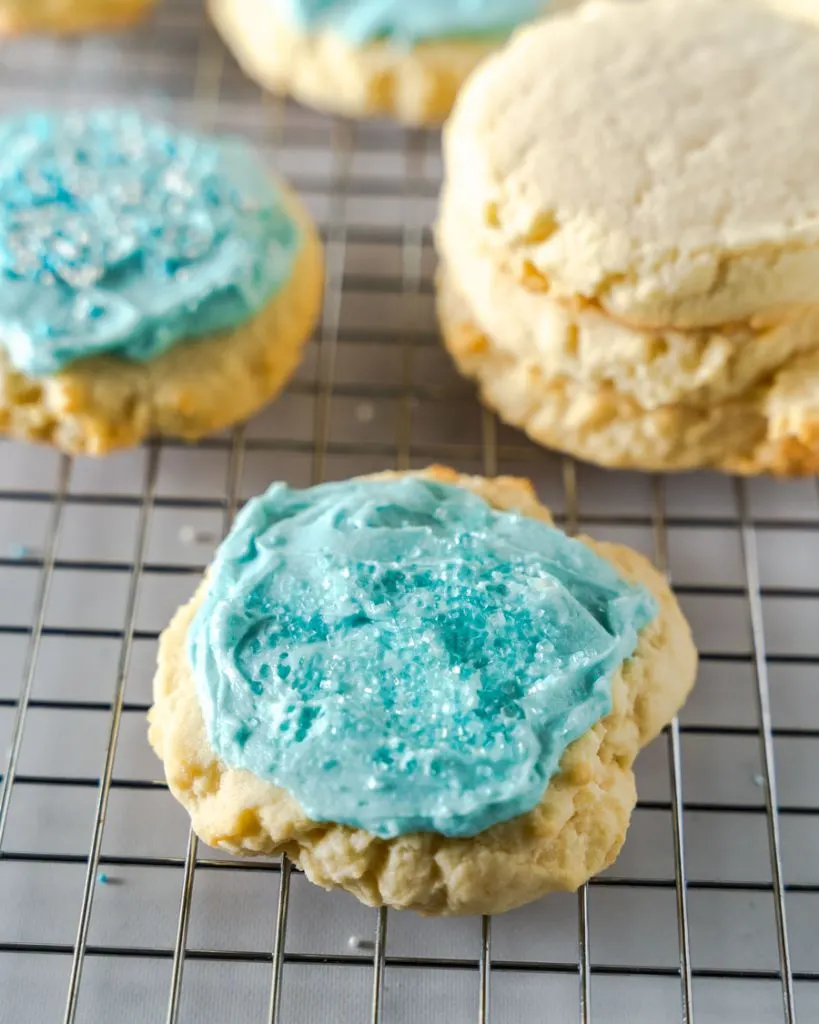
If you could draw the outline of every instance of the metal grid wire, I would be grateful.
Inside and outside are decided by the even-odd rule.
[[[322,223],[329,263],[322,322],[298,377],[280,401],[246,425],[195,447],[164,443],[95,463],[4,442],[0,447],[0,753],[0,1013],[1,1022],[147,1021],[390,1022],[689,1022],[746,1024],[819,1019],[819,807],[814,784],[819,777],[819,587],[819,498],[814,483],[735,482],[707,475],[658,479],[597,471],[543,452],[481,410],[439,349],[432,312],[430,225],[441,174],[436,133],[326,119],[262,95],[240,74],[207,25],[198,3],[167,0],[150,23],[125,36],[64,42],[15,42],[0,48],[0,104],[6,112],[30,105],[128,101],[201,127],[245,132],[292,179]],[[673,580],[702,648],[702,679],[688,707],[638,763],[640,795],[629,840],[617,865],[572,897],[559,896],[494,920],[432,921],[362,908],[353,899],[312,889],[287,859],[242,862],[202,848],[167,792],[143,737],[156,635],[175,605],[185,597],[241,502],[275,477],[301,484],[387,467],[410,468],[435,460],[469,471],[531,475],[567,530],[584,529],[643,548]]]

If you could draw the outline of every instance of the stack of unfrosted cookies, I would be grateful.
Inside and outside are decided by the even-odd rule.
[[[544,444],[605,465],[663,470],[710,466],[738,472],[814,473],[819,470],[819,35],[763,6],[722,0],[660,0],[642,4],[597,2],[526,29],[476,73],[461,94],[445,137],[446,179],[437,236],[441,260],[438,306],[446,343],[462,371],[477,380],[488,406]]]

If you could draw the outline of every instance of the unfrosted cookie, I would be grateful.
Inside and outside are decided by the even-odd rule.
[[[812,474],[819,470],[819,181],[813,171],[819,159],[819,35],[751,0],[647,0],[643,3],[593,2],[581,9],[524,30],[467,84],[446,132],[445,185],[436,237],[440,257],[439,308],[444,341],[462,371],[477,381],[487,405],[541,443],[607,466],[662,470],[709,467],[744,473]]]
[[[819,350],[819,304],[783,307],[730,323],[691,330],[670,327],[635,327],[607,315],[597,304],[575,300],[562,301],[548,292],[526,287],[481,244],[479,233],[473,232],[457,196],[448,190],[442,199],[436,233],[437,246],[444,266],[442,275],[467,306],[471,317],[499,348],[523,364],[536,364],[545,378],[562,378],[587,388],[608,388],[648,409],[679,403],[696,407],[737,399],[764,385],[802,356]]]
[[[318,885],[347,889],[368,904],[413,909],[428,915],[502,912],[556,890],[572,890],[613,862],[622,844],[636,797],[632,766],[637,753],[677,712],[694,682],[696,656],[688,627],[665,581],[639,554],[618,545],[569,539],[555,527],[526,480],[468,478],[434,467],[418,474],[388,474],[296,492],[278,484],[244,509],[192,601],[181,608],[161,638],[149,740],[164,763],[168,784],[206,843],[240,854],[288,854]]]
[[[100,454],[117,447],[134,445],[154,434],[194,439],[242,419],[273,397],[293,372],[319,309],[322,277],[321,250],[312,221],[293,194],[274,179],[252,151],[240,142],[195,136],[124,110],[87,113],[29,115],[0,123],[0,430],[19,438],[49,442],[69,452]]]
[[[215,25],[248,74],[273,91],[291,95],[309,105],[351,116],[393,115],[407,123],[438,123],[448,115],[461,83],[479,62],[508,36],[515,27],[546,12],[574,5],[576,0],[378,0],[208,0]]]
[[[0,0],[0,34],[10,34],[46,31],[64,33],[71,33],[122,27],[131,23],[154,6],[156,0]]]
[[[741,320],[783,305],[819,304],[819,37],[799,23],[756,4],[715,0],[653,0],[644,4],[600,1],[526,28],[478,70],[462,93],[446,132],[446,176],[473,214],[487,245],[523,282],[555,295],[592,302],[614,318],[636,326],[694,328]]]
[[[621,327],[614,330],[610,321],[592,312],[575,313],[557,306],[546,311],[555,332],[546,331],[552,348],[551,371],[538,352],[523,352],[501,345],[483,329],[444,268],[438,277],[438,311],[444,343],[461,372],[477,382],[483,399],[505,421],[524,430],[536,442],[610,468],[669,471],[711,468],[739,474],[812,475],[819,473],[819,349],[816,344],[817,313],[801,314],[744,337],[739,327],[736,337],[640,333]],[[777,359],[779,355],[765,346],[794,345],[797,353],[741,391],[733,387],[732,367],[745,374],[757,367],[756,359]],[[656,404],[656,396],[686,383],[695,387],[685,400]],[[676,362],[687,353],[715,359],[712,365]],[[585,358],[593,370],[587,383],[577,372]],[[708,395],[724,388],[734,393],[716,402]],[[731,350],[748,342],[748,360]],[[628,356],[606,373],[606,364]]]
[[[438,308],[444,341],[461,372],[477,381],[484,400],[508,422],[525,430],[537,442],[610,467],[668,470],[708,467],[748,473],[811,474],[819,471],[819,305],[782,308],[735,323],[696,330],[637,328],[615,320],[594,303],[560,300],[522,285],[507,268],[502,268],[471,231],[457,197],[447,190],[442,203],[436,239],[443,262],[438,279]]]

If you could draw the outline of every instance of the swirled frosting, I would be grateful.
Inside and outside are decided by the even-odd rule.
[[[215,558],[205,596],[189,632],[189,652],[210,744],[227,765],[247,770],[288,790],[313,820],[343,823],[385,838],[420,830],[467,837],[535,807],[567,746],[611,710],[611,674],[634,652],[639,631],[657,614],[654,599],[645,589],[629,584],[587,546],[538,521],[497,510],[464,489],[412,476],[390,481],[357,480],[296,491],[278,483],[245,507]]]
[[[549,0],[287,0],[296,23],[307,29],[329,28],[355,44],[382,38],[411,42],[460,36],[467,37],[506,35],[518,25],[543,13]]]
[[[149,361],[179,342],[237,325],[255,313],[288,279],[300,242],[298,229],[288,214],[270,174],[247,147],[235,141],[202,138],[144,118],[135,112],[111,110],[79,114],[34,114],[0,122],[0,341],[15,368],[33,377],[52,373],[81,358],[108,352],[138,362]]]

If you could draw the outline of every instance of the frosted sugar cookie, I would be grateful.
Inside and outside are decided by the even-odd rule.
[[[153,434],[194,439],[242,419],[274,396],[295,369],[319,308],[322,277],[321,252],[314,225],[299,202],[242,142],[195,136],[128,111],[102,111],[83,114],[31,114],[0,123],[0,430],[19,438],[49,442],[69,452],[97,454],[138,443]]]
[[[243,509],[194,598],[179,610],[161,640],[149,739],[164,765],[171,791],[190,813],[195,831],[208,843],[240,854],[289,854],[319,886],[345,888],[367,903],[441,914],[498,913],[557,890],[574,889],[616,859],[635,803],[634,758],[680,708],[694,681],[696,657],[688,627],[664,579],[639,554],[618,545],[569,538],[557,529],[525,480],[465,477],[434,467],[415,475],[388,474],[296,491],[278,483]]]
[[[215,24],[249,75],[274,92],[289,94],[311,106],[352,116],[392,115],[408,123],[437,123],[445,118],[463,81],[476,65],[520,24],[562,8],[573,6],[578,0],[377,0],[208,0]]]

